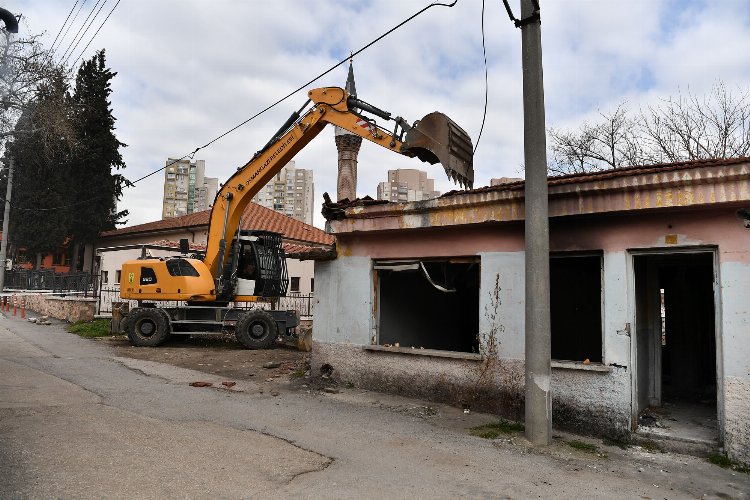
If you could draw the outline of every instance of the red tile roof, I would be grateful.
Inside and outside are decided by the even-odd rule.
[[[243,214],[243,229],[267,230],[282,234],[284,238],[314,244],[332,245],[335,240],[332,236],[315,227],[254,203],[250,202]],[[153,233],[192,228],[203,228],[208,226],[211,210],[204,211],[173,218],[165,219],[101,233],[101,238],[116,238],[121,236]]]
[[[161,240],[155,241],[149,244],[156,246],[167,247],[179,249],[180,245],[179,241],[163,239]],[[192,242],[188,244],[191,251],[205,251],[207,245],[200,243],[192,243]]]

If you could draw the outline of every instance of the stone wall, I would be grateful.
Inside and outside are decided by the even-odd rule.
[[[79,321],[90,321],[94,319],[96,307],[96,299],[92,298],[72,297],[63,297],[36,293],[38,294],[16,295],[17,304],[20,306],[22,298],[25,298],[27,311],[33,311],[39,314],[48,316],[73,323]]]

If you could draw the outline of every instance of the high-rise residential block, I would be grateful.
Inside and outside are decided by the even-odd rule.
[[[427,172],[415,169],[397,169],[388,171],[388,181],[379,183],[377,190],[377,199],[398,202],[419,201],[439,197],[441,192],[434,190],[434,179],[427,178]]]
[[[187,159],[177,160],[169,158],[166,163],[164,185],[163,206],[162,219],[180,216],[209,209],[212,204],[218,189],[218,179],[205,177],[205,160],[191,160]]]
[[[253,198],[254,202],[308,224],[313,225],[314,182],[312,170],[296,168],[295,162],[291,161],[281,169],[279,173]]]

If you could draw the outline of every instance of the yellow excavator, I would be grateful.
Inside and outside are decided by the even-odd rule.
[[[249,349],[270,348],[278,338],[292,334],[300,320],[294,311],[239,307],[236,303],[252,303],[286,294],[288,279],[281,235],[266,231],[242,230],[240,218],[248,203],[288,162],[330,123],[394,152],[433,164],[440,162],[450,179],[470,189],[473,185],[472,144],[469,135],[443,113],[433,112],[411,125],[405,120],[365,102],[336,86],[309,90],[307,103],[291,116],[266,145],[224,183],[215,198],[210,217],[205,256],[156,258],[143,257],[123,263],[121,274],[121,299],[138,300],[138,306],[129,311],[121,323],[132,344],[140,346],[158,346],[174,335],[217,333],[234,330],[236,338]],[[395,123],[392,133],[378,124],[376,118]]]

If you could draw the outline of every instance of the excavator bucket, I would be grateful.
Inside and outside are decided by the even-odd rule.
[[[473,160],[473,149],[471,139],[465,131],[443,113],[433,112],[416,122],[412,128],[407,131],[403,143],[402,152],[410,156],[416,156],[421,160],[430,164],[441,163],[449,178],[463,187],[471,189],[474,181]]]

